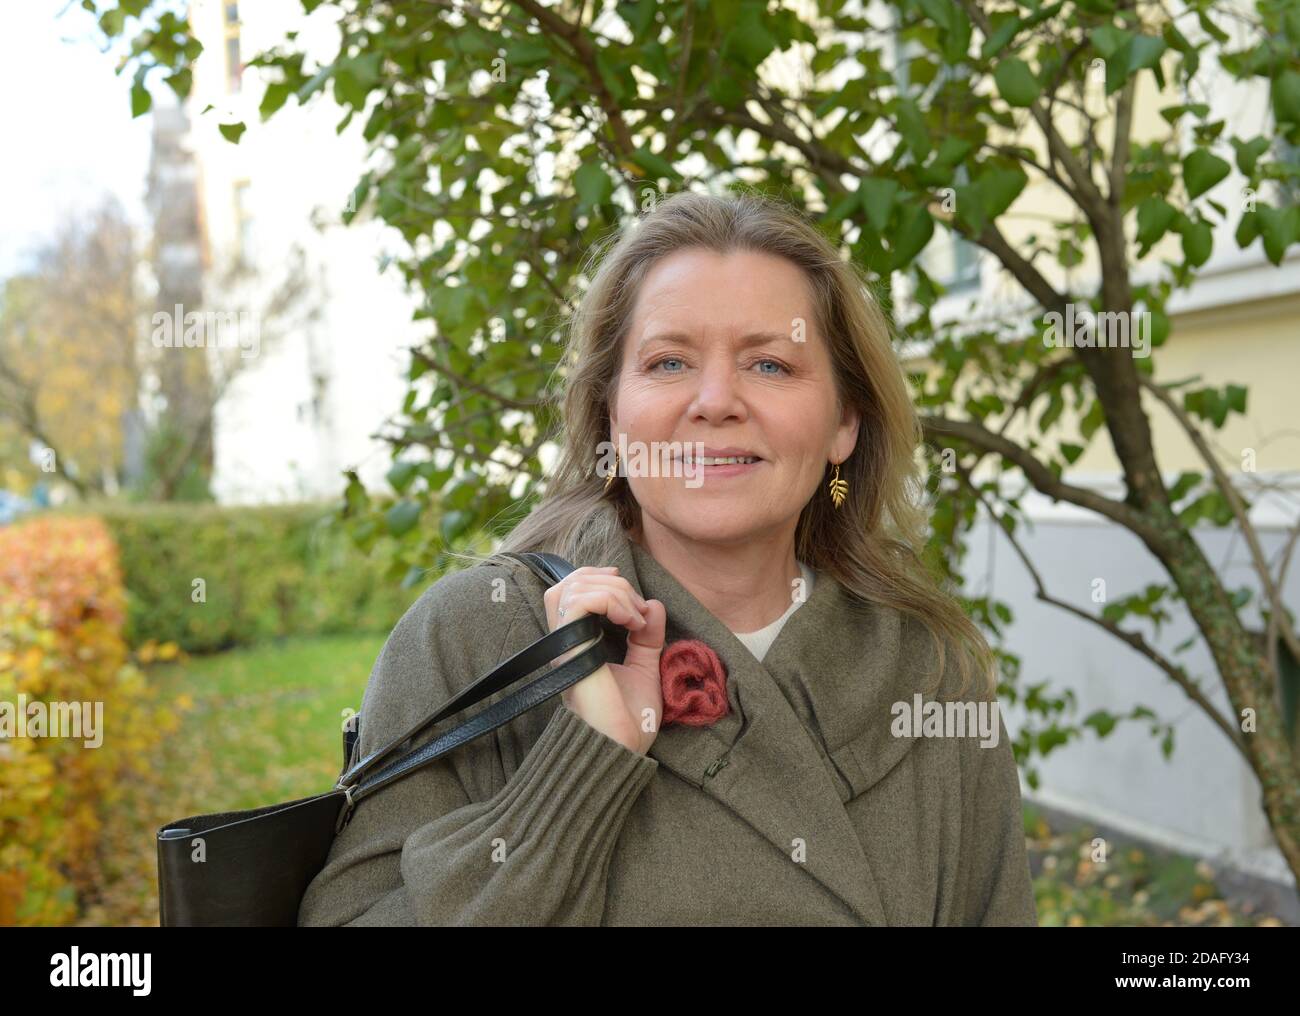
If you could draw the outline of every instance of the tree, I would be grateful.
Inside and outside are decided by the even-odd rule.
[[[138,259],[131,227],[117,202],[107,199],[86,216],[70,215],[60,224],[52,238],[36,254],[31,272],[6,281],[0,306],[0,417],[41,449],[39,471],[63,478],[79,495],[117,490],[125,480],[123,435],[127,418],[136,411],[140,369],[137,353],[139,297],[135,276]]]
[[[180,347],[185,322],[174,322],[177,348],[157,348],[152,339],[158,327],[149,306],[174,319],[176,304],[202,315],[205,309],[200,285],[178,286],[176,266],[165,264],[160,254],[176,231],[164,229],[149,251],[142,251],[120,205],[110,196],[87,214],[70,213],[35,253],[31,270],[0,282],[0,429],[1,464],[30,482],[65,483],[73,497],[124,496],[152,500],[209,500],[213,417],[221,401],[251,361],[240,348]],[[288,251],[272,286],[251,287],[245,274],[220,265],[208,281],[219,298],[254,308],[261,351],[274,348],[291,328],[299,327],[317,313],[316,297],[301,248]],[[172,209],[155,214],[155,233],[177,217]],[[151,295],[141,280],[149,274],[157,283]],[[38,451],[32,463],[24,445]]]
[[[338,51],[319,65],[293,39],[249,62],[267,74],[261,116],[327,91],[364,125],[374,156],[355,193],[357,210],[395,225],[410,244],[400,270],[424,296],[430,339],[412,352],[410,391],[389,437],[397,456],[389,478],[401,500],[364,526],[408,535],[410,560],[425,563],[508,508],[518,478],[529,501],[542,480],[537,454],[556,421],[540,394],[561,350],[540,331],[566,316],[581,285],[582,258],[593,243],[667,188],[747,185],[802,206],[845,251],[871,271],[900,332],[929,346],[930,369],[918,373],[927,438],[936,453],[935,563],[955,577],[967,534],[981,507],[1014,539],[1024,489],[1082,507],[1137,536],[1169,578],[1095,613],[1053,596],[1027,558],[1042,598],[1094,623],[1148,658],[1217,725],[1259,777],[1264,808],[1284,857],[1300,879],[1300,751],[1279,696],[1284,653],[1300,658],[1294,621],[1278,593],[1296,533],[1274,571],[1247,516],[1249,477],[1218,460],[1208,434],[1247,406],[1244,388],[1156,384],[1151,361],[1124,348],[1044,342],[1076,308],[1111,324],[1149,319],[1154,348],[1168,338],[1167,300],[1211,257],[1218,225],[1234,219],[1218,188],[1236,165],[1249,202],[1234,235],[1239,247],[1259,243],[1274,266],[1300,237],[1294,185],[1300,177],[1300,0],[1194,1],[1181,6],[1131,0],[990,3],[985,0],[893,0],[881,22],[819,1],[813,21],[759,0],[619,4],[361,0],[339,5]],[[940,288],[921,257],[937,230],[982,248],[1022,302],[1002,319],[967,328],[931,317]],[[126,32],[127,14],[141,15],[133,46],[137,87],[157,67],[182,95],[197,45],[183,20],[139,2],[98,5],[108,34]],[[1226,588],[1191,533],[1196,522],[1239,527],[1256,565],[1266,637],[1248,631],[1243,599]],[[1233,711],[1222,715],[1187,671],[1125,619],[1164,617],[1184,609],[1206,642]],[[1254,136],[1214,116],[1207,91],[1224,80],[1267,90],[1271,124]],[[1206,467],[1165,485],[1150,431],[1153,412],[1171,413],[1195,444]],[[1123,499],[1070,483],[1064,471],[1103,430],[1123,467]],[[1022,761],[1079,733],[1059,720],[1062,704],[1031,689],[1022,701],[1046,723],[1016,745]],[[1043,237],[1016,235],[1009,211],[1031,183],[1053,189],[1060,210]],[[1153,140],[1134,136],[1139,96],[1157,102],[1168,129]],[[801,81],[787,85],[758,67],[777,51],[801,64]],[[1011,617],[1006,605],[973,598],[969,606],[996,635]],[[415,527],[421,507],[438,494],[443,515],[436,533]],[[1083,722],[1104,736],[1119,718],[1098,713]],[[904,78],[893,56],[900,41],[912,51]],[[354,477],[348,504],[362,512],[367,498]],[[1023,479],[1023,491],[1007,494],[1002,473]],[[1169,254],[1155,282],[1140,270]]]

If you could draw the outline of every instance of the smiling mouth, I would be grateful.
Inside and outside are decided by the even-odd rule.
[[[763,461],[755,456],[702,456],[695,458],[688,456],[677,456],[678,460],[687,465],[697,464],[704,466],[731,465],[736,464],[750,464]]]

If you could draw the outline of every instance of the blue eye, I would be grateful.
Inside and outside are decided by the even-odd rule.
[[[770,358],[766,358],[755,362],[761,364],[771,364],[779,369],[774,372],[761,371],[760,373],[766,373],[770,376],[778,376],[782,373],[789,374],[789,369],[781,362]],[[647,371],[652,371],[656,370],[663,365],[670,362],[684,362],[679,358],[670,356],[661,358],[647,366]],[[670,373],[677,373],[681,371],[667,371]]]

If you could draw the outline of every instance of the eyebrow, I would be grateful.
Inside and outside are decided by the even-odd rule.
[[[742,347],[746,348],[759,345],[782,342],[793,342],[791,335],[768,331],[751,332],[740,339]],[[684,332],[674,331],[670,332],[657,333],[642,339],[636,346],[637,352],[654,342],[683,342],[689,345],[695,345],[694,336]]]

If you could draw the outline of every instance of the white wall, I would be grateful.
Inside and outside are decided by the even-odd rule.
[[[214,491],[223,502],[256,502],[332,496],[342,489],[341,470],[359,465],[367,483],[379,483],[387,467],[386,447],[370,437],[399,406],[405,390],[403,349],[419,342],[421,330],[410,318],[415,305],[394,268],[381,274],[379,260],[385,250],[400,249],[394,232],[373,221],[344,227],[338,217],[365,165],[361,116],[340,136],[334,130],[344,114],[327,94],[301,109],[294,98],[264,125],[256,110],[261,99],[260,70],[245,70],[240,94],[227,94],[222,4],[205,0],[194,8],[195,28],[206,49],[198,62],[190,105],[210,260],[205,302],[226,311],[260,308],[284,276],[295,244],[304,249],[312,294],[287,321],[263,320],[261,352],[237,378],[216,412]],[[322,57],[331,53],[332,28],[327,10],[305,18],[298,4],[279,0],[240,3],[242,59],[281,41],[288,30],[298,28],[301,40]],[[231,261],[239,245],[235,185],[245,180],[257,277],[251,282],[221,288],[212,279]],[[220,136],[218,123],[238,121],[248,127],[237,146]]]
[[[1037,759],[1042,783],[1036,792],[1023,787],[1025,798],[1063,809],[1175,849],[1226,862],[1244,870],[1289,883],[1290,876],[1264,817],[1258,780],[1218,727],[1148,659],[1092,624],[1036,599],[1033,581],[999,529],[993,536],[983,520],[974,530],[964,571],[972,595],[990,594],[1010,604],[1016,617],[1005,642],[1022,660],[1020,688],[1047,680],[1049,696],[1072,687],[1078,700],[1074,723],[1100,708],[1122,714],[1141,704],[1175,726],[1174,754],[1166,761],[1146,721],[1124,721],[1104,740],[1087,728],[1082,738]],[[1051,595],[1097,614],[1103,607],[1091,600],[1094,579],[1105,578],[1107,599],[1114,601],[1154,583],[1168,584],[1167,576],[1136,537],[1117,527],[1086,518],[1084,513],[1047,507],[1033,511],[1039,517],[1030,530],[1018,526],[1017,535]],[[1156,637],[1151,626],[1127,618],[1122,625],[1139,631],[1166,656],[1198,678],[1207,698],[1231,721],[1235,718],[1202,639],[1181,655],[1172,650],[1194,633],[1178,603],[1170,611],[1175,620]],[[1229,587],[1256,586],[1243,543],[1226,531],[1202,528],[1196,538]],[[1258,513],[1265,556],[1272,559],[1286,537],[1282,528],[1268,526],[1266,513]],[[1023,711],[1004,702],[1004,715],[1013,737],[1023,724]],[[1293,568],[1283,594],[1289,604],[1300,602],[1300,579]]]

